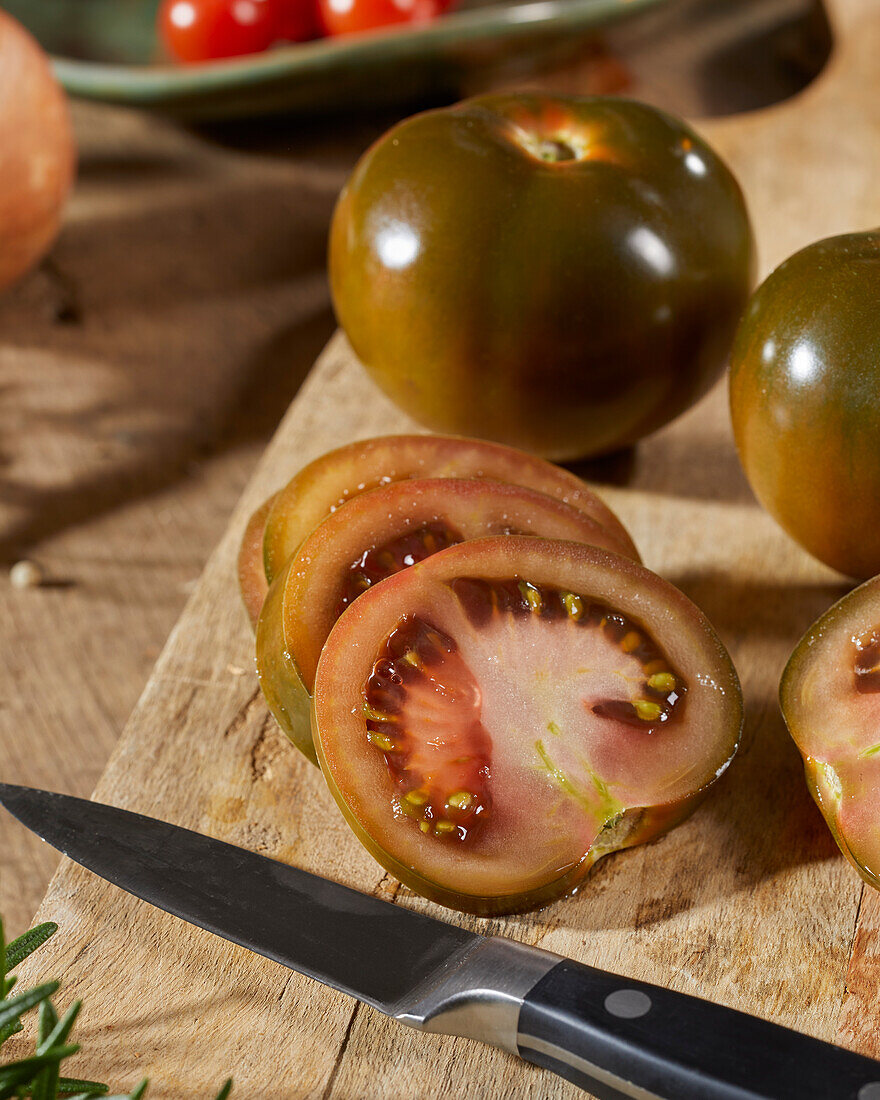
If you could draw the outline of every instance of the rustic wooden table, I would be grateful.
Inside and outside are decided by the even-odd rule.
[[[357,153],[389,119],[250,127],[198,135],[130,112],[79,108],[80,182],[52,261],[0,302],[0,553],[10,562],[26,554],[45,565],[51,584],[22,592],[0,585],[5,660],[0,664],[0,760],[4,779],[80,793],[90,792],[168,634],[268,437],[331,330],[323,270],[324,237],[333,199]],[[802,556],[753,505],[730,446],[720,390],[706,404],[648,445],[624,488],[608,490],[653,566],[662,568],[704,606],[733,647],[749,694],[749,751],[713,806],[661,845],[625,856],[630,892],[612,862],[595,872],[593,906],[563,903],[539,917],[508,922],[507,933],[686,989],[711,981],[718,998],[880,1053],[863,1018],[875,1002],[878,908],[871,897],[859,916],[860,883],[843,866],[797,778],[797,757],[781,731],[771,683],[789,641],[843,589],[837,579]],[[419,1045],[333,995],[323,1002],[321,1021],[305,1002],[305,985],[189,929],[176,940],[167,919],[66,867],[54,881],[45,913],[102,935],[60,938],[50,961],[98,1006],[79,1034],[96,1051],[80,1068],[130,1081],[140,1065],[157,1073],[157,1095],[197,1097],[229,1067],[247,1095],[369,1095],[364,1074],[380,1045],[386,1058],[371,1080],[382,1095],[446,1095],[453,1063],[502,1095],[550,1095],[547,1077],[523,1075],[511,1060],[436,1038]],[[100,794],[307,865],[320,849],[336,851],[321,864],[325,873],[361,885],[378,877],[341,828],[309,768],[285,750],[255,693],[242,618],[219,599],[246,506],[278,483],[282,470],[329,446],[333,429],[360,434],[402,424],[365,384],[344,345],[335,343],[290,414],[154,676],[103,781]],[[850,62],[867,73],[880,26],[864,19],[870,0],[839,0],[854,46],[818,94],[807,93],[811,126],[801,133],[788,106],[706,128],[744,177],[766,253],[764,268],[813,236],[854,227],[845,219],[880,214],[866,181],[876,179],[878,119],[844,75]],[[0,904],[14,932],[28,923],[56,857],[22,830],[3,820]],[[664,53],[656,25],[619,31],[624,67],[591,61],[551,77],[561,87],[639,74],[636,59]],[[654,72],[654,96],[685,110],[699,102],[702,78],[671,80],[669,56]],[[288,837],[274,829],[282,801],[296,790],[314,801]],[[153,1027],[136,983],[156,990],[158,957],[163,969],[162,1013]],[[792,981],[788,993],[767,958],[779,946]],[[198,1060],[199,1036],[217,1038],[217,1060]],[[742,535],[742,562],[717,544]],[[183,790],[198,775],[199,799],[187,808]],[[840,175],[833,160],[843,152],[859,167]],[[780,890],[800,908],[780,919]],[[272,1067],[265,1066],[271,1037],[283,1044]],[[155,725],[163,715],[174,735],[164,742]],[[770,810],[766,836],[752,805]],[[784,166],[799,174],[798,188],[788,188]],[[192,759],[170,758],[189,739]],[[105,956],[124,947],[124,967]],[[278,1000],[290,1027],[279,1031]],[[245,1031],[266,1039],[244,1044]]]

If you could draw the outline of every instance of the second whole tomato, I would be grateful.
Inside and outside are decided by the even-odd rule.
[[[710,388],[725,366],[735,327],[748,298],[754,271],[753,238],[741,190],[721,159],[685,124],[642,103],[599,97],[494,94],[418,115],[396,126],[363,156],[339,199],[331,229],[330,274],[336,314],[358,356],[383,390],[407,412],[431,429],[492,439],[560,460],[605,453],[637,441],[683,412]]]
[[[810,245],[781,264],[756,291],[738,329],[731,360],[730,401],[735,437],[742,465],[759,500],[790,535],[819,560],[845,574],[862,579],[880,572],[880,530],[875,519],[880,508],[880,265],[880,230],[829,238]]]

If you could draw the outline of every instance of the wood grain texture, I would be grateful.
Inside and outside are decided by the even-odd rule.
[[[80,155],[79,180],[51,261],[0,299],[0,566],[28,556],[39,561],[50,583],[20,592],[0,576],[0,772],[6,780],[88,794],[92,789],[179,613],[281,413],[333,328],[323,267],[326,223],[339,186],[364,134],[322,142],[302,136],[297,156],[280,157],[228,148],[138,114],[77,104],[74,113]],[[1,821],[0,907],[11,935],[25,930],[58,860],[54,852],[8,818]]]
[[[250,511],[312,456],[349,439],[412,427],[367,382],[342,338],[335,337],[307,380],[258,468],[170,639],[98,786],[96,797],[204,831],[483,931],[497,931],[607,969],[697,993],[877,1055],[880,906],[840,857],[803,784],[799,757],[784,730],[775,697],[779,674],[800,632],[844,590],[841,579],[800,552],[754,503],[731,445],[724,388],[639,448],[621,486],[604,493],[629,527],[648,565],[678,584],[707,612],[729,647],[742,677],[747,704],[747,743],[712,797],[687,823],[661,841],[602,861],[580,894],[535,914],[492,922],[443,913],[390,882],[344,827],[317,772],[288,747],[265,710],[252,675],[251,636],[234,590],[236,546]],[[59,921],[61,932],[27,967],[23,979],[65,973],[62,1002],[85,997],[75,1072],[129,1085],[146,1071],[155,1079],[152,1097],[203,1098],[231,1071],[239,1097],[440,1097],[459,1092],[492,1097],[572,1097],[584,1095],[562,1081],[472,1042],[407,1033],[368,1008],[169,918],[65,862],[51,885],[39,915]],[[701,127],[740,175],[754,214],[764,271],[797,247],[825,234],[880,223],[880,74],[877,69],[880,23],[872,0],[837,0],[833,8],[840,49],[822,77],[798,99],[764,112]]]

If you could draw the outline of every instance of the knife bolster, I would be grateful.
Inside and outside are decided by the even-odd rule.
[[[517,1035],[520,1011],[527,993],[560,962],[561,956],[500,937],[481,937],[479,941],[451,957],[446,965],[415,990],[405,1009],[394,1014],[398,1021],[423,1031],[470,1037],[518,1054]]]

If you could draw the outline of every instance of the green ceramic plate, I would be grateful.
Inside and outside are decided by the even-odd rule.
[[[158,60],[154,24],[157,0],[3,0],[2,6],[27,26],[52,56],[58,78],[71,94],[110,102],[140,106],[191,119],[221,118],[279,111],[312,112],[404,100],[442,90],[453,90],[475,67],[486,71],[521,61],[570,51],[584,33],[652,7],[664,0],[533,0],[502,5],[470,6],[419,28],[404,28],[285,46],[240,59],[189,66],[175,66]]]

